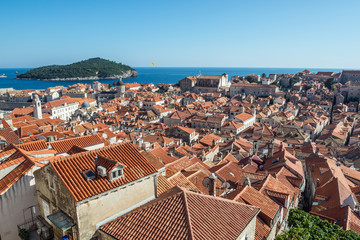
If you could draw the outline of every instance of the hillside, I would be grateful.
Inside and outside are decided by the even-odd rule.
[[[55,65],[45,66],[37,68],[32,69],[22,74],[18,74],[16,78],[23,79],[27,79],[50,80],[54,81],[75,80],[85,80],[108,79],[115,79],[120,77],[124,78],[131,77],[137,77],[137,73],[136,70],[127,65],[122,64],[100,58],[92,58],[87,60],[86,60],[67,65]]]

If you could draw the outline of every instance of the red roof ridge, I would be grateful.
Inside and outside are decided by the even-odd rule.
[[[105,146],[101,148],[90,150],[84,152],[76,153],[72,155],[64,156],[58,155],[62,157],[60,157],[54,160],[53,162],[59,162],[60,160],[64,160],[68,158],[82,156],[90,153],[94,153],[111,148],[115,146],[121,145],[125,145],[126,143],[130,143],[130,141],[124,141],[122,142],[113,144],[106,146]],[[102,157],[104,157],[103,155]]]
[[[188,202],[186,197],[186,193],[185,189],[184,189],[180,187],[179,187],[182,191],[183,192],[182,196],[184,200],[185,206],[185,210],[186,216],[188,220],[189,229],[190,229],[189,233],[190,235],[190,239],[194,239],[194,235],[192,230],[192,226],[191,219],[188,206]]]

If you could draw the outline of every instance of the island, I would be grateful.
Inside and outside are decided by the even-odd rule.
[[[35,68],[28,71],[22,74],[18,74],[16,78],[20,79],[42,80],[55,81],[69,81],[88,80],[111,79],[137,77],[137,71],[129,66],[124,64],[104,59],[97,57],[99,58],[92,58],[78,62],[67,65],[52,65]]]

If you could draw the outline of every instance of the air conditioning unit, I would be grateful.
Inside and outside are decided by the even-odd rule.
[[[106,177],[107,175],[106,168],[105,168],[102,166],[98,166],[97,169],[97,174],[102,177]]]

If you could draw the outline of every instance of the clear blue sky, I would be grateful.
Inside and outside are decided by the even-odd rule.
[[[125,63],[134,66],[150,66],[153,61],[160,67],[184,66],[205,67],[293,67],[360,68],[360,0],[354,0],[231,0],[203,1],[199,0],[165,1],[149,0],[145,1],[103,0],[0,0],[0,68],[13,67],[33,67],[52,64],[65,64],[92,57],[100,57]]]

